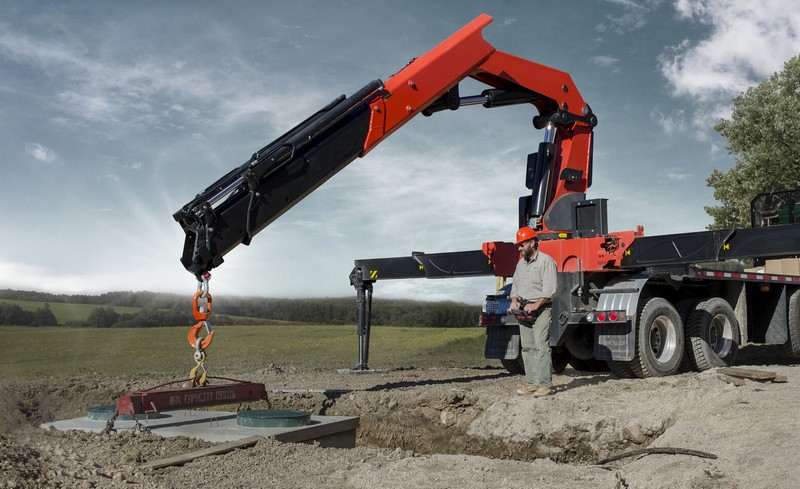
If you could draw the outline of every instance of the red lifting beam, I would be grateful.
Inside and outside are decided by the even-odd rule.
[[[179,410],[218,405],[267,400],[266,385],[258,383],[241,382],[239,383],[188,388],[166,389],[160,389],[161,386],[138,392],[130,392],[119,397],[116,407],[117,414],[134,415]]]

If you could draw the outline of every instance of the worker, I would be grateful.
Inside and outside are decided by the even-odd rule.
[[[546,396],[554,393],[551,372],[552,366],[551,351],[549,343],[549,331],[552,315],[551,300],[556,292],[557,278],[557,267],[553,258],[539,250],[539,243],[536,231],[529,227],[521,227],[516,235],[516,243],[521,256],[514,273],[511,294],[511,310],[522,310],[525,314],[518,316],[523,360],[527,385],[515,391],[521,395]]]

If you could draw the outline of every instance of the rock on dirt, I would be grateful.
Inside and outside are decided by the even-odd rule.
[[[316,414],[361,416],[356,449],[331,449],[309,444],[285,444],[265,439],[250,448],[153,471],[141,469],[143,463],[212,446],[208,442],[122,431],[109,435],[39,429],[40,422],[83,416],[88,407],[112,403],[120,393],[139,387],[124,379],[82,378],[51,385],[44,381],[33,384],[0,386],[0,487],[138,487],[179,488],[189,487],[398,488],[577,488],[794,488],[800,478],[800,417],[796,415],[800,398],[800,366],[776,365],[757,360],[748,366],[786,376],[785,384],[747,380],[739,387],[719,379],[715,371],[685,373],[670,377],[640,380],[620,380],[607,373],[582,373],[569,368],[556,377],[557,395],[537,399],[514,394],[523,380],[492,365],[482,368],[401,369],[358,375],[327,371],[306,372],[277,368],[241,373],[235,377],[267,384],[273,409],[300,409]],[[622,453],[655,447],[683,448],[715,454],[716,460],[683,454],[653,454],[628,457],[599,466],[597,460]],[[164,379],[150,379],[153,386]]]

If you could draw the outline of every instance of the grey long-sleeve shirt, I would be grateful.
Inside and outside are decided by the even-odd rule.
[[[519,297],[525,300],[531,301],[541,298],[552,298],[556,291],[557,281],[557,267],[553,258],[548,255],[537,250],[529,262],[523,258],[519,261],[514,272],[511,293],[511,297]]]

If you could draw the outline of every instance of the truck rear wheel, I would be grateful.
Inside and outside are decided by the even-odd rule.
[[[511,359],[500,359],[502,365],[510,374],[515,375],[525,375],[524,364],[520,354],[517,358]]]
[[[691,346],[687,350],[693,365],[699,372],[715,367],[725,367],[733,364],[737,355],[740,341],[739,325],[732,308],[728,302],[721,298],[709,298],[697,304],[694,310],[690,314],[687,338],[691,341]]]
[[[685,346],[678,372],[681,373],[691,372],[694,368],[688,351],[691,347],[691,342],[688,336],[689,332],[688,320],[689,316],[694,310],[699,300],[695,298],[685,298],[676,302],[675,306],[682,321],[685,336],[684,339]]]
[[[568,350],[573,359],[588,360],[593,358],[594,348],[594,333],[592,329],[586,328],[577,328],[567,333],[564,342],[565,349]]]
[[[609,371],[609,367],[607,361],[597,360],[593,358],[585,359],[580,359],[572,356],[569,363],[575,370],[585,372],[602,372]]]
[[[608,361],[607,364],[611,373],[617,377],[622,378],[637,378],[636,374],[633,370],[631,365],[634,361]]]
[[[800,358],[800,289],[793,291],[789,298],[788,315],[788,338],[786,343],[782,347],[782,351],[787,355],[794,358]]]
[[[558,374],[562,373],[565,369],[567,365],[570,361],[572,357],[570,353],[566,348],[562,347],[551,347],[552,367],[554,372]]]
[[[684,340],[683,325],[680,315],[672,304],[665,299],[656,297],[649,300],[645,305],[640,313],[637,330],[635,356],[631,366],[634,373],[641,378],[664,376],[676,373],[681,365],[681,360],[684,353]]]
[[[562,373],[572,357],[566,348],[558,347],[552,347],[551,349],[552,363],[553,371],[558,374]],[[512,375],[525,375],[524,363],[520,354],[517,358],[511,359],[501,359],[502,366]]]

